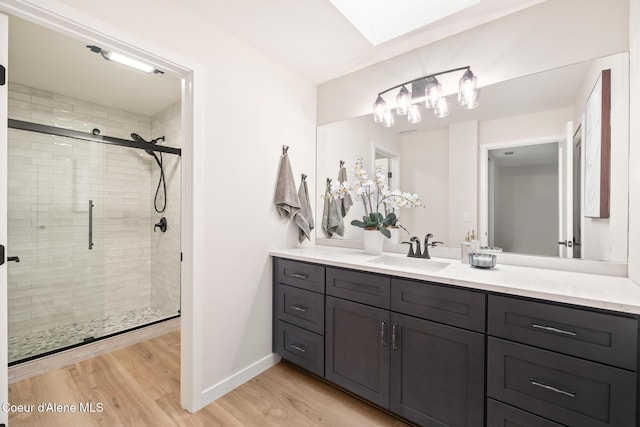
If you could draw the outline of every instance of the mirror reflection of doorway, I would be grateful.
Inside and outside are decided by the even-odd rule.
[[[488,151],[490,160],[489,199],[489,245],[501,247],[504,251],[546,256],[558,256],[557,236],[559,227],[558,210],[559,191],[558,142],[493,149]],[[493,227],[494,222],[501,227]]]
[[[380,172],[385,178],[385,183],[389,189],[393,190],[401,187],[400,186],[399,179],[400,175],[399,166],[399,159],[397,155],[386,152],[375,147],[375,170]]]

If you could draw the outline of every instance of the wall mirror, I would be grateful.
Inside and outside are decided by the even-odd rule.
[[[452,108],[449,117],[436,119],[431,110],[424,110],[419,124],[398,123],[390,129],[375,123],[371,115],[353,118],[317,127],[317,195],[323,195],[327,178],[336,179],[340,162],[344,160],[350,180],[354,179],[352,170],[356,159],[362,158],[371,178],[384,164],[393,166],[391,187],[418,194],[427,208],[399,209],[400,223],[413,235],[422,237],[429,232],[451,249],[458,249],[467,232],[474,231],[484,245],[504,246],[505,252],[550,257],[568,257],[600,261],[627,262],[628,231],[629,53],[621,53],[482,87],[479,108],[472,110]],[[585,134],[585,116],[589,97],[603,70],[611,70],[610,141],[610,212],[607,218],[588,217],[583,212],[585,164],[583,145]],[[360,219],[365,209],[356,200],[345,218],[345,236],[331,238],[352,241],[361,240],[362,229],[348,225],[352,219]],[[323,203],[317,202],[316,218],[322,219]],[[326,237],[317,226],[317,242],[321,245]],[[405,232],[399,240],[407,240],[409,236]]]

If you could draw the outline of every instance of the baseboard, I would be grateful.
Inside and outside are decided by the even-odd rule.
[[[239,386],[245,383],[266,370],[279,363],[282,358],[278,355],[273,353],[228,377],[203,391],[200,396],[200,404],[197,410],[213,402]]]

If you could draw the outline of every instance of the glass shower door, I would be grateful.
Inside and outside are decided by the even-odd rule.
[[[104,325],[96,319],[102,319],[104,313],[105,253],[104,244],[105,232],[104,148],[102,144],[20,130],[9,129],[8,196],[8,255],[19,257],[20,262],[8,265],[9,363],[22,361],[91,340],[103,334]]]

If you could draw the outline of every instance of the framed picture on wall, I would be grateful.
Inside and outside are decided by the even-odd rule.
[[[585,163],[584,192],[584,216],[595,218],[608,218],[610,211],[610,156],[611,136],[610,121],[611,99],[611,70],[603,70],[599,76],[586,103],[585,124],[585,143],[584,147]]]

